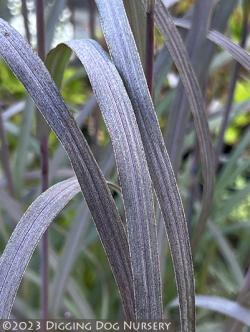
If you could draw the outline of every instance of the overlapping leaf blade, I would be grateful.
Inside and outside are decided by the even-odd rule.
[[[166,225],[174,263],[180,300],[182,327],[183,331],[193,331],[195,322],[194,301],[194,285],[191,253],[186,222],[180,197],[176,183],[175,178],[163,140],[150,96],[147,87],[146,81],[132,34],[128,22],[123,5],[121,0],[112,0],[108,1],[98,0],[96,2],[98,6],[101,18],[101,22],[105,37],[113,60],[124,82],[133,106],[140,131],[152,180],[160,203]]]
[[[191,66],[187,52],[183,44],[183,42],[168,11],[163,5],[162,0],[159,0],[156,4],[155,10],[156,24],[159,29],[167,40],[167,46],[178,70],[186,93],[194,120],[199,147],[202,168],[203,180],[203,187],[202,210],[200,214],[196,235],[204,230],[206,220],[209,214],[213,196],[214,182],[214,152],[212,146],[206,115],[205,106],[200,88],[197,79]],[[196,238],[194,238],[194,244],[196,244]]]
[[[228,51],[234,59],[240,63],[243,67],[249,71],[250,71],[250,54],[245,50],[225,36],[219,32],[214,30],[210,30],[212,31],[209,31],[208,36],[209,39],[220,47]]]
[[[177,174],[180,166],[182,154],[184,139],[186,132],[186,128],[190,115],[190,110],[188,106],[188,101],[184,91],[183,85],[179,84],[173,105],[172,106],[168,119],[166,135],[167,134],[166,140],[170,157],[175,173]],[[199,61],[207,50],[205,46],[206,36],[213,3],[211,0],[198,0],[195,4],[192,22],[192,26],[187,36],[186,43],[186,47],[190,57],[191,63],[195,70],[198,79],[199,79],[202,71],[201,64]]]
[[[52,284],[50,290],[50,312],[56,316],[61,308],[63,296],[65,291],[67,287],[68,280],[76,259],[80,251],[82,238],[85,231],[88,223],[91,218],[91,214],[84,201],[84,205],[80,209],[79,215],[72,221],[70,229],[68,232],[62,252],[59,258],[56,270],[54,275]],[[110,144],[104,151],[106,158],[100,158],[103,162],[99,164],[102,170],[105,177],[109,177],[114,166],[113,157],[112,159]]]
[[[98,44],[91,40],[77,40],[66,43],[76,54],[86,69],[111,138],[116,160],[124,201],[126,216],[135,296],[136,319],[162,319],[161,291],[158,250],[156,235],[156,226],[154,216],[153,198],[150,178],[139,132],[131,104],[121,79],[115,67],[108,57]]]
[[[196,306],[205,309],[217,312],[237,320],[248,326],[250,326],[250,310],[247,308],[234,301],[229,300],[225,298],[217,296],[205,295],[196,295]],[[170,306],[175,306],[177,305],[177,301],[173,301]]]
[[[37,198],[28,209],[23,216],[16,227],[0,259],[0,318],[8,318],[10,314],[16,294],[26,267],[40,239],[50,224],[66,205],[80,190],[79,184],[75,177],[68,180],[60,182],[49,189]]]
[[[207,34],[207,38],[218,46],[225,50],[229,52],[232,57],[243,66],[246,70],[250,71],[250,53],[235,43],[230,39],[226,36],[216,30],[209,30]],[[176,19],[175,22],[176,26],[188,29],[190,28],[190,23],[188,20],[184,19]]]
[[[59,139],[67,152],[96,225],[101,239],[109,259],[111,266],[122,296],[126,317],[134,318],[134,310],[133,295],[131,291],[132,277],[128,251],[128,245],[125,231],[121,220],[110,192],[107,187],[105,180],[80,130],[71,116],[47,70],[39,58],[19,34],[4,21],[0,19],[0,54],[8,64],[16,75],[24,85],[48,123]]]

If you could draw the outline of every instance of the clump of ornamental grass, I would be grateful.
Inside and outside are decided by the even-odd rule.
[[[71,40],[60,44],[49,52],[45,59],[44,31],[40,31],[39,57],[21,35],[4,20],[0,19],[0,54],[27,91],[39,111],[66,151],[74,172],[74,176],[47,188],[48,176],[48,129],[39,117],[41,124],[39,139],[42,156],[43,182],[43,193],[34,200],[16,226],[1,257],[0,264],[0,319],[10,317],[16,294],[34,250],[54,219],[78,193],[82,193],[94,222],[118,288],[124,316],[128,320],[164,320],[163,294],[168,293],[168,287],[162,288],[159,245],[160,240],[157,219],[164,225],[172,257],[178,300],[173,301],[169,307],[179,306],[181,331],[195,331],[195,290],[192,251],[194,256],[208,226],[223,248],[227,245],[212,222],[212,207],[216,198],[223,189],[236,160],[238,151],[221,173],[217,184],[215,180],[223,147],[223,140],[230,116],[233,95],[240,65],[246,69],[250,70],[250,56],[244,49],[246,37],[244,33],[241,48],[221,33],[234,6],[233,1],[220,1],[227,4],[224,13],[220,14],[220,5],[210,0],[198,0],[193,9],[192,18],[173,19],[168,10],[171,2],[161,0],[151,1],[125,1],[126,11],[122,0],[96,0],[102,30],[109,51],[107,52],[93,39]],[[119,186],[106,181],[104,172],[100,169],[88,143],[59,91],[65,70],[73,54],[79,59],[87,75],[96,99],[89,99],[87,106],[92,107],[97,102],[112,143],[119,182]],[[228,101],[223,116],[216,148],[214,148],[208,124],[208,117],[202,89],[206,83],[208,74],[208,64],[215,51],[215,44],[224,49],[238,62],[234,69]],[[187,223],[176,179],[183,159],[185,136],[189,130],[194,131],[196,144],[192,155],[192,169],[200,171],[202,190],[194,181],[190,190],[188,217],[195,204],[192,195],[198,187],[199,206],[195,226]],[[157,97],[166,67],[170,68],[173,62],[181,80],[168,113],[167,130],[162,135],[152,97]],[[230,322],[233,328],[239,324],[249,324],[248,310],[234,303],[237,310],[228,310],[226,299],[204,296],[196,296],[196,305],[221,312],[241,322]],[[154,24],[164,39],[165,45],[159,53],[154,66]],[[113,191],[122,198],[125,218],[121,217]],[[241,152],[249,141],[249,132],[241,146]],[[60,285],[66,284],[66,279],[60,279],[60,272],[57,276]],[[12,190],[8,164],[5,169]],[[52,300],[57,307],[60,296],[56,296]],[[71,250],[71,235],[65,247]],[[47,245],[45,240],[45,279],[46,275],[46,255]],[[187,127],[192,114],[192,129]],[[45,293],[44,313],[48,304]],[[189,29],[185,44],[182,38],[186,33]],[[226,259],[231,259],[226,248]],[[158,209],[160,219],[154,212]]]

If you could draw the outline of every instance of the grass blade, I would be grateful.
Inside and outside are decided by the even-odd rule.
[[[230,113],[232,108],[235,91],[236,86],[241,66],[238,62],[236,62],[233,67],[232,74],[229,86],[228,92],[228,96],[225,108],[225,111],[222,120],[216,146],[216,169],[219,162],[221,153],[223,149],[225,131],[226,131],[230,116]],[[246,1],[242,6],[243,12],[242,32],[241,35],[240,45],[244,50],[247,39],[248,33],[248,20],[250,7]]]
[[[160,0],[157,3],[155,10],[156,25],[168,41],[167,46],[178,70],[188,99],[193,118],[199,145],[199,150],[200,154],[203,178],[203,187],[202,208],[197,226],[195,232],[198,235],[194,237],[192,241],[193,247],[197,246],[198,238],[204,232],[206,220],[207,220],[212,202],[214,185],[214,152],[212,146],[206,115],[205,106],[200,88],[197,80],[189,60],[188,55],[181,38],[169,13]]]
[[[146,22],[145,15],[143,15],[143,9],[141,5],[140,1],[128,0],[124,0],[124,4],[126,11],[130,24],[135,40],[140,56],[141,61],[143,65],[143,67],[145,66],[144,61],[145,63],[146,37]]]
[[[39,196],[32,204],[23,216],[14,231],[0,259],[0,296],[1,300],[0,307],[0,318],[8,318],[10,314],[16,294],[26,267],[27,266],[32,254],[44,232],[46,231],[50,224],[65,206],[80,190],[79,184],[75,178],[61,182],[55,185]]]
[[[2,164],[3,172],[6,179],[7,185],[8,190],[10,195],[14,196],[14,192],[13,181],[12,172],[10,164],[9,151],[8,142],[7,144],[5,129],[2,113],[0,110],[0,157]]]
[[[219,32],[214,30],[210,31],[209,30],[208,36],[209,40],[210,40],[220,47],[228,51],[234,59],[240,63],[246,70],[250,71],[250,54],[244,49],[225,36]]]
[[[53,41],[56,25],[58,22],[61,14],[66,4],[66,0],[61,0],[59,1],[54,1],[54,2],[49,11],[48,17],[46,23],[46,42],[45,47],[47,52],[49,50]]]
[[[17,150],[15,159],[14,170],[14,184],[18,195],[20,195],[21,190],[23,183],[23,176],[26,170],[27,164],[27,156],[31,134],[32,127],[32,123],[34,111],[34,104],[31,98],[28,96],[26,99],[24,110],[22,114],[22,120],[21,125],[20,132],[18,136]]]
[[[3,189],[0,189],[0,205],[2,209],[6,211],[6,212],[11,218],[14,222],[17,222],[20,218],[22,215],[22,208],[18,201],[17,201],[9,194]]]
[[[232,301],[222,297],[206,295],[196,295],[196,306],[202,308],[220,313],[229,317],[235,318],[236,320],[240,321],[248,326],[250,326],[250,310],[242,306],[236,302]],[[170,307],[173,307],[177,305],[177,301],[173,301],[170,305]]]
[[[183,85],[179,84],[176,95],[168,120],[166,141],[168,146],[168,150],[175,173],[177,174],[180,166],[183,149],[183,145],[186,132],[186,128],[190,115],[190,111],[188,105],[188,99],[185,94]],[[200,68],[200,64],[199,59],[203,58],[204,52],[206,52],[205,42],[206,40],[206,36],[211,14],[214,5],[212,0],[198,0],[195,5],[192,21],[192,26],[188,34],[186,41],[186,45],[190,60],[199,81],[200,82],[201,73],[203,68]]]
[[[230,244],[224,236],[220,229],[218,228],[216,224],[210,221],[208,223],[208,227],[214,239],[217,243],[222,255],[227,263],[228,261],[228,265],[231,269],[231,272],[236,282],[239,286],[242,284],[243,278],[243,274],[239,264],[233,250],[230,245]]]
[[[125,206],[131,261],[134,286],[136,315],[137,319],[162,319],[161,288],[159,268],[158,246],[156,236],[156,225],[154,217],[154,211],[151,181],[147,167],[146,161],[140,136],[131,104],[121,79],[115,67],[108,57],[98,44],[91,40],[77,40],[66,43],[77,55],[85,68],[93,88],[112,141]]]
[[[154,109],[136,47],[123,5],[121,0],[112,0],[108,1],[96,0],[101,18],[101,22],[105,37],[107,42],[114,62],[124,82],[133,106],[140,131],[152,180],[160,203],[166,225],[174,263],[178,290],[180,298],[181,317],[182,331],[193,331],[195,322],[194,288],[192,261],[187,228],[183,209],[175,178],[155,113]]]
[[[220,203],[220,207],[217,206],[216,208],[219,209],[220,213],[216,217],[217,221],[225,219],[229,214],[243,202],[247,199],[250,194],[250,185],[248,182],[247,184],[243,189],[237,190],[230,195],[225,201],[225,202]]]
[[[79,246],[82,239],[83,234],[86,229],[86,225],[88,221],[91,217],[89,210],[84,202],[84,206],[80,210],[72,224],[67,236],[63,250],[63,251],[58,260],[58,263],[52,285],[50,291],[50,312],[56,315],[57,317],[62,301],[63,294],[66,287],[69,276],[76,258],[80,250]],[[110,157],[105,162],[102,168],[105,177],[109,176],[113,168],[113,163],[110,163]],[[106,154],[109,154],[109,148]]]
[[[210,30],[209,32],[208,30],[207,38],[218,46],[227,51],[228,51],[233,58],[243,66],[246,70],[250,71],[250,53],[235,43],[230,39],[229,38],[218,31],[214,30]],[[190,29],[190,23],[188,20],[182,19],[176,19],[175,22],[176,26],[181,27],[186,29]]]
[[[131,291],[132,278],[128,252],[128,245],[124,228],[113,199],[102,174],[95,160],[85,139],[68,110],[48,72],[40,59],[32,50],[19,33],[12,28],[4,21],[0,19],[0,53],[15,74],[22,82],[33,99],[36,105],[47,121],[51,128],[56,134],[67,152],[94,220],[101,239],[109,259],[117,283],[122,296],[126,317],[133,317],[134,313],[133,308],[133,295]]]

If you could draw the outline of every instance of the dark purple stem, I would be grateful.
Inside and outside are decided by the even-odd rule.
[[[28,42],[31,43],[31,36],[29,26],[28,12],[26,0],[22,0],[22,12],[24,23],[26,37]]]
[[[153,68],[154,48],[154,5],[153,0],[146,14],[146,42],[145,69],[145,73],[149,91],[152,96],[153,88]]]
[[[8,190],[11,195],[14,196],[14,190],[12,177],[10,164],[9,161],[9,151],[5,135],[4,125],[2,117],[2,113],[0,111],[0,128],[1,156],[3,168],[5,175],[7,183]]]
[[[96,35],[96,11],[95,2],[93,0],[89,0],[89,23],[90,37],[93,39],[95,39]]]
[[[41,312],[42,319],[48,319],[48,231],[46,231],[42,239],[41,267],[42,286],[41,297],[41,304],[42,314]],[[37,34],[37,46],[38,54],[43,61],[45,58],[45,40],[44,17],[44,0],[37,0],[36,5],[36,12]],[[41,165],[41,173],[42,191],[45,191],[48,187],[48,175],[49,171],[48,162],[48,139],[47,135],[42,135],[40,141]]]

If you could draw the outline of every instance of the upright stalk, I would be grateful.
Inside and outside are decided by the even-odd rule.
[[[96,9],[95,4],[93,0],[90,0],[89,3],[89,25],[90,35],[92,39],[95,39],[96,35]]]
[[[4,171],[7,183],[7,187],[9,192],[13,197],[14,194],[14,190],[12,176],[11,169],[9,161],[9,151],[8,146],[6,140],[5,134],[4,125],[2,117],[2,113],[0,111],[0,151],[1,155],[0,156],[2,160],[3,171]]]
[[[42,239],[41,265],[42,290],[41,291],[41,315],[42,319],[48,319],[48,231],[46,231]],[[37,34],[37,46],[38,54],[43,61],[45,58],[45,46],[44,11],[44,0],[36,0],[36,12]],[[40,138],[40,144],[41,166],[41,177],[42,191],[45,191],[48,187],[48,138],[47,133],[41,133]]]
[[[153,89],[153,67],[154,47],[154,12],[155,0],[148,0],[148,6],[146,16],[146,44],[145,65],[145,73],[149,91],[152,97]]]
[[[29,27],[28,10],[26,0],[22,0],[22,6],[21,11],[22,9],[22,14],[24,22],[25,32],[27,40],[29,43],[30,45],[31,41],[31,36]]]
[[[216,168],[218,167],[219,161],[220,156],[223,148],[224,137],[227,127],[231,110],[233,102],[234,94],[238,77],[239,71],[241,67],[241,65],[237,62],[235,62],[234,65],[230,82],[228,95],[227,102],[225,108],[224,114],[221,125],[217,143],[216,150]],[[243,6],[243,16],[242,33],[241,37],[240,46],[243,48],[245,48],[248,32],[248,16],[250,11],[250,7],[246,0]]]

